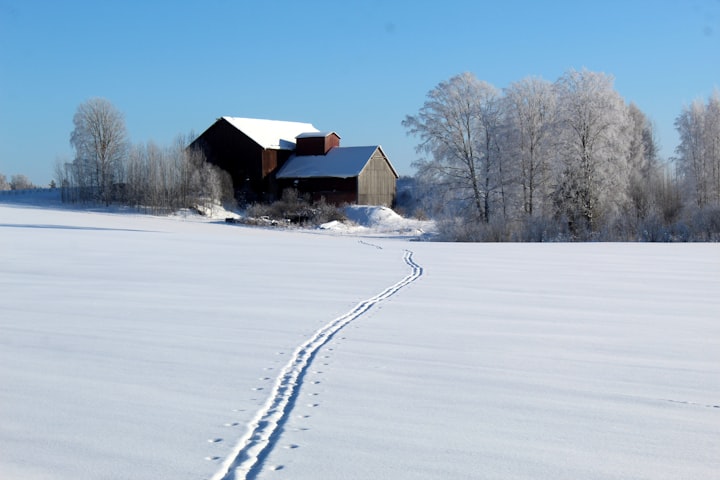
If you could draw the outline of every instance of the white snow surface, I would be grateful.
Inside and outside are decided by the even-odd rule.
[[[383,206],[350,205],[343,208],[348,221],[345,222],[332,221],[319,226],[320,230],[341,234],[348,234],[370,236],[400,236],[420,238],[431,236],[435,233],[435,222],[430,220],[420,220],[409,218],[404,218],[391,209]]]
[[[720,250],[717,244],[466,244],[417,242],[391,232],[401,222],[386,210],[355,207],[357,231],[301,231],[244,227],[192,216],[157,217],[4,203],[0,207],[0,479],[370,479],[486,478],[491,479],[641,479],[718,478],[720,463]]]

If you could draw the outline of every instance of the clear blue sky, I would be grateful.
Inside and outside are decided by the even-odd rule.
[[[465,70],[501,89],[529,75],[554,81],[570,68],[595,70],[615,76],[615,87],[627,102],[633,101],[655,122],[664,157],[672,155],[678,139],[672,124],[684,105],[698,98],[706,100],[720,84],[720,0],[532,1],[528,0],[480,1],[369,0],[363,1],[207,0],[80,1],[74,0],[0,0],[0,174],[26,174],[35,184],[47,184],[53,176],[56,159],[71,161],[73,152],[68,142],[76,106],[91,97],[105,97],[124,113],[131,141],[169,144],[176,135],[193,131],[199,134],[223,115],[307,122],[322,130],[336,130],[345,145],[381,144],[401,174],[411,174],[416,139],[407,136],[400,121],[419,110],[430,88]]]

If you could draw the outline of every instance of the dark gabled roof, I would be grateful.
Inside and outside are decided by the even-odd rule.
[[[397,178],[397,174],[379,145],[374,146],[344,147],[334,147],[324,155],[292,155],[275,177],[288,179],[297,178],[350,178],[359,176],[371,158],[378,149],[381,153]]]

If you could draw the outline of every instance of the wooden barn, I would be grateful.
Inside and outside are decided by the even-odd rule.
[[[271,200],[277,197],[280,192],[273,176],[295,150],[295,138],[302,133],[318,132],[312,124],[304,123],[232,117],[225,116],[219,119],[190,144],[189,148],[202,150],[208,162],[218,166],[229,173],[233,181],[236,197],[244,201]]]
[[[340,138],[333,132],[304,133],[297,138],[297,150],[277,173],[276,178],[281,189],[292,187],[303,193],[309,193],[315,201],[323,198],[330,203],[338,204],[347,203],[391,206],[395,200],[397,173],[380,146],[339,147]]]
[[[395,200],[397,173],[380,146],[340,147],[340,136],[333,132],[320,132],[308,123],[289,122],[229,117],[221,117],[188,147],[202,150],[208,161],[227,171],[232,177],[236,195],[240,201],[275,200],[285,188],[296,188],[299,192],[309,194],[316,201],[322,198],[333,204],[350,203],[391,206]]]

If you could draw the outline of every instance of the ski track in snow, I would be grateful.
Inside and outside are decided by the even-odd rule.
[[[258,412],[249,426],[249,430],[240,440],[234,450],[211,480],[247,480],[255,478],[259,474],[265,459],[275,446],[281,433],[281,428],[286,422],[295,404],[306,373],[318,351],[331,340],[337,332],[363,315],[378,303],[392,296],[406,286],[421,277],[424,269],[414,262],[411,251],[405,250],[403,259],[407,265],[411,267],[411,273],[379,294],[360,303],[351,310],[327,324],[315,332],[312,337],[297,348],[278,378],[267,402]]]

